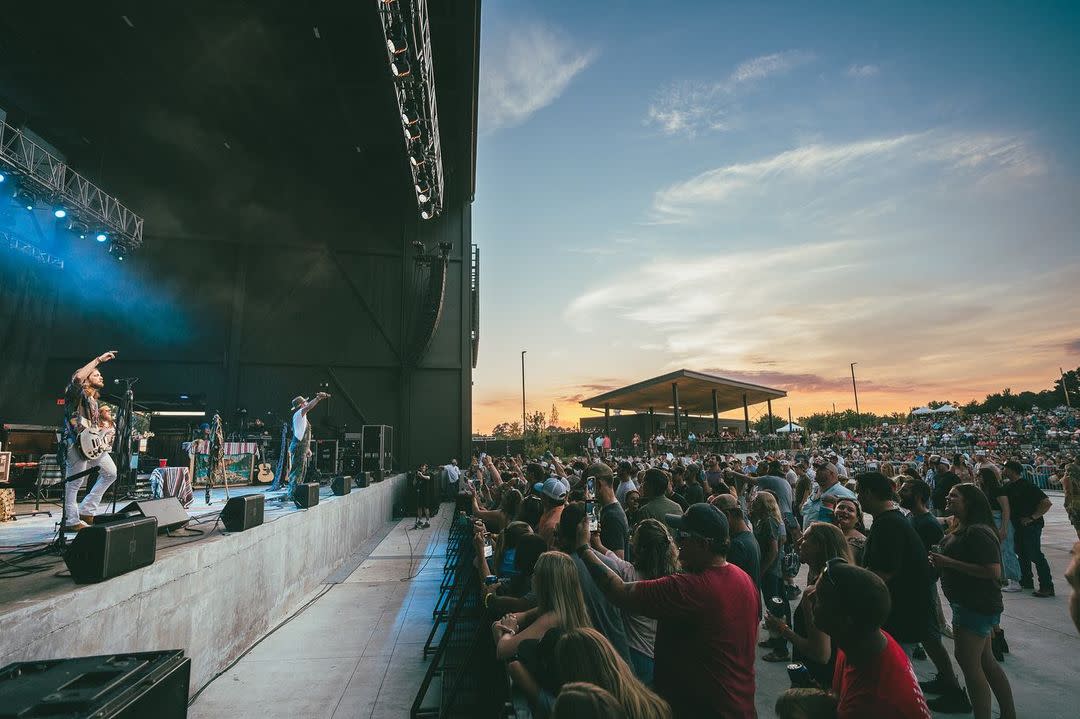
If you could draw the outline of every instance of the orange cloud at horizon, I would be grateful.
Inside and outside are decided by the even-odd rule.
[[[1016,393],[1023,391],[1039,391],[1052,387],[1054,381],[1043,376],[1013,376],[1006,380],[991,376],[980,381],[934,382],[919,386],[879,384],[869,380],[859,380],[859,407],[861,411],[882,414],[909,411],[930,401],[947,401],[965,404],[972,400],[981,401],[988,395],[1009,387]],[[751,372],[738,374],[740,379],[786,390],[790,394],[786,398],[773,402],[773,413],[786,419],[789,407],[794,419],[818,412],[840,411],[855,409],[850,379],[823,380],[815,375],[788,375],[789,382],[766,382],[764,375],[777,375],[772,379],[782,379],[781,373]],[[526,411],[531,412],[539,410],[549,415],[553,404],[559,413],[559,426],[577,428],[579,418],[602,415],[580,405],[581,399],[636,382],[642,378],[629,378],[618,384],[589,384],[570,387],[586,391],[568,393],[566,387],[528,388]],[[473,404],[473,434],[488,434],[499,422],[521,422],[521,395],[508,388],[501,391],[489,390],[476,392]],[[766,403],[750,406],[751,421],[766,414]],[[742,409],[721,413],[721,417],[742,419]]]

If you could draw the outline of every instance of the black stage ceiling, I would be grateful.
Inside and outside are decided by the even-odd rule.
[[[386,210],[414,213],[415,203],[405,162],[401,130],[374,0],[268,0],[256,3],[219,1],[128,3],[107,1],[11,3],[0,15],[0,106],[13,126],[25,125],[59,149],[71,165],[146,218],[146,238],[203,237],[305,243],[313,232],[324,236],[336,230],[401,221]],[[431,2],[431,32],[449,205],[471,201],[475,151],[476,62],[479,8],[475,2]]]

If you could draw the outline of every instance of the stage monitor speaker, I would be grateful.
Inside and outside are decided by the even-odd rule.
[[[264,523],[265,497],[262,493],[254,493],[230,498],[227,502],[220,515],[221,520],[227,532],[238,532],[253,528]]]
[[[0,696],[5,697],[0,713],[1,717],[93,717],[101,719],[134,719],[138,718],[179,719],[186,717],[190,674],[190,659],[185,658],[182,649],[125,654],[30,661],[11,664],[0,670]]]
[[[350,493],[352,485],[352,477],[340,475],[336,475],[331,480],[331,487],[332,491],[335,496],[342,496]]]
[[[157,522],[156,517],[139,517],[102,525],[93,525],[78,532],[64,556],[64,560],[76,584],[99,582],[154,563],[156,548]]]
[[[369,486],[370,482],[370,472],[359,472],[354,475],[354,483],[357,488],[365,488]]]
[[[298,484],[293,493],[293,500],[297,507],[302,508],[307,508],[315,506],[319,503],[319,493],[320,485],[316,482]]]
[[[176,497],[166,497],[161,499],[139,500],[130,503],[118,511],[117,516],[123,516],[128,518],[140,516],[157,518],[158,532],[164,532],[181,528],[188,524],[191,519],[184,508]]]

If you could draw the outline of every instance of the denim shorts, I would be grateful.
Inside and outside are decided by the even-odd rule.
[[[982,637],[989,637],[994,626],[998,625],[1000,621],[1000,613],[994,614],[986,614],[974,611],[955,603],[951,603],[953,614],[953,629],[963,629]]]

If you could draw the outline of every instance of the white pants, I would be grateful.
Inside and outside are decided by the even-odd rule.
[[[99,503],[107,490],[117,477],[117,470],[114,461],[107,452],[96,459],[86,460],[77,447],[70,446],[67,453],[66,470],[67,478],[93,467],[101,468],[97,480],[91,490],[84,498],[81,506],[76,504],[78,490],[87,482],[85,477],[66,483],[65,490],[65,503],[66,521],[68,525],[78,523],[80,514],[87,515],[96,514]]]

